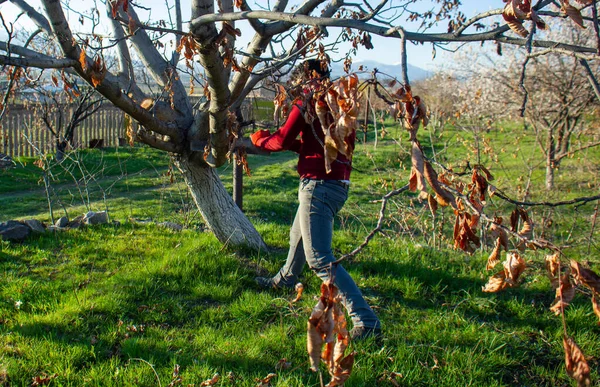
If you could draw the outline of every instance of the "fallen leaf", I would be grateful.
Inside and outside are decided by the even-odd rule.
[[[296,303],[297,302],[301,299],[303,292],[304,288],[303,284],[299,282],[295,285],[295,289],[297,293],[296,296],[292,302],[292,303]]]
[[[208,379],[201,383],[200,385],[201,387],[212,386],[218,383],[220,379],[220,377],[219,373],[215,373],[211,379]]]
[[[49,376],[45,374],[33,377],[32,380],[31,386],[42,386],[50,384],[50,382],[54,379],[58,377],[58,374],[54,374]]]
[[[276,374],[272,373],[269,373],[265,378],[261,379],[256,379],[257,383],[258,381],[257,387],[270,387],[271,385],[271,381],[275,376],[276,378]]]

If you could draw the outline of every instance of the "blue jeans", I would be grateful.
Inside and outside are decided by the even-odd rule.
[[[349,189],[338,181],[301,179],[298,195],[299,206],[290,233],[290,247],[285,265],[280,270],[274,278],[275,286],[292,286],[296,283],[305,263],[325,282],[329,281],[331,273],[331,263],[335,261],[332,251],[332,241],[334,218],[347,200]],[[342,296],[342,301],[348,312],[355,327],[379,328],[381,323],[365,300],[356,284],[349,274],[340,264],[333,269],[334,282]]]

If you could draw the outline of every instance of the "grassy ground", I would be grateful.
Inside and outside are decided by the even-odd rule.
[[[297,305],[289,302],[293,295],[284,291],[260,291],[252,281],[255,276],[275,272],[285,259],[289,227],[294,214],[297,184],[294,155],[286,154],[250,158],[253,176],[245,179],[244,209],[271,248],[271,252],[243,254],[223,249],[211,234],[202,231],[201,222],[176,174],[172,183],[167,156],[139,148],[125,150],[87,151],[77,157],[95,177],[83,183],[82,176],[55,173],[52,182],[55,213],[75,216],[89,209],[109,209],[112,218],[123,223],[34,237],[22,244],[0,243],[0,378],[6,385],[29,386],[35,377],[51,377],[50,386],[166,386],[173,381],[173,368],[178,364],[183,385],[197,385],[219,372],[222,386],[256,386],[256,379],[275,371],[274,386],[320,386],[319,376],[309,373],[305,345],[306,322],[318,291],[319,281],[309,270],[304,271],[305,296]],[[352,344],[357,352],[356,366],[347,386],[393,385],[389,375],[398,372],[397,383],[408,386],[573,386],[564,369],[561,319],[547,310],[555,297],[542,270],[544,252],[527,252],[528,266],[522,286],[497,295],[480,291],[487,279],[485,250],[469,256],[448,248],[453,215],[446,209],[435,221],[411,193],[391,202],[385,237],[378,235],[360,255],[345,265],[383,321],[385,337],[381,346],[371,340]],[[356,247],[373,226],[383,193],[405,184],[410,171],[406,140],[390,141],[405,134],[390,128],[388,138],[372,143],[357,148],[351,195],[339,218],[333,247],[338,255]],[[44,185],[37,184],[42,172],[31,160],[21,160],[22,166],[0,172],[0,220],[31,217],[49,221]],[[587,297],[580,293],[566,312],[567,328],[588,357],[595,386],[599,379],[600,332]],[[582,244],[566,250],[568,258],[580,259],[599,269],[598,248],[591,244],[592,254],[583,254],[593,205],[580,206],[571,223],[557,225],[553,238],[568,242],[569,227],[577,227],[570,240]],[[524,163],[498,150],[498,162],[492,166],[499,186],[518,196],[516,184]],[[462,129],[443,133],[421,132],[424,146],[457,165],[474,156],[470,149],[431,147],[428,139],[440,135],[435,144],[456,141]],[[572,160],[564,164],[556,182],[576,196],[590,193],[583,181],[588,174],[576,172],[586,160]],[[141,226],[126,221],[131,217],[178,221],[190,227],[179,234],[151,225]],[[277,371],[276,366],[281,359],[291,362],[291,368]],[[229,188],[231,167],[219,170]],[[502,212],[513,208],[495,201],[494,210]],[[587,160],[598,166],[598,153],[588,153]],[[515,141],[499,132],[493,141]],[[549,196],[537,189],[535,200]],[[521,146],[522,152],[532,152],[533,146]],[[81,186],[89,189],[86,195],[79,194]],[[572,208],[559,211],[563,218]],[[445,237],[437,231],[445,227]]]

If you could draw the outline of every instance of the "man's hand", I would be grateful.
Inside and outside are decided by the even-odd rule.
[[[256,146],[260,146],[261,141],[258,140],[260,140],[269,136],[270,136],[270,134],[269,130],[264,129],[256,132],[251,135],[250,137],[252,144]]]

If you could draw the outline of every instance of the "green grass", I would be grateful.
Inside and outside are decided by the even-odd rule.
[[[87,183],[91,200],[85,204],[76,190],[84,178],[56,174],[54,204],[56,213],[73,215],[108,208],[112,218],[123,223],[32,237],[23,244],[0,243],[0,378],[6,385],[29,386],[35,376],[56,375],[50,386],[154,386],[170,384],[175,363],[179,365],[183,385],[197,385],[219,372],[222,386],[256,386],[256,379],[275,371],[274,386],[320,386],[319,377],[308,372],[305,325],[319,288],[319,279],[306,268],[301,279],[307,289],[300,303],[290,304],[293,295],[284,291],[260,291],[252,281],[255,276],[275,273],[285,259],[289,228],[295,212],[297,181],[294,155],[283,153],[266,157],[250,156],[252,177],[244,179],[244,209],[271,248],[271,252],[244,254],[222,248],[212,235],[202,231],[202,222],[177,174],[171,183],[168,156],[143,148],[123,150],[87,151],[79,155],[87,170],[97,173],[96,182]],[[435,220],[412,193],[393,199],[384,229],[388,238],[378,235],[361,254],[345,265],[383,321],[385,338],[382,347],[371,341],[352,344],[357,352],[355,368],[347,386],[393,385],[386,377],[392,372],[403,374],[398,383],[409,386],[574,386],[564,370],[561,319],[547,310],[555,296],[543,271],[544,251],[526,252],[528,266],[521,286],[495,295],[480,291],[490,274],[485,270],[487,251],[479,251],[469,256],[451,249],[452,212],[445,208]],[[386,139],[357,146],[351,196],[339,217],[333,247],[338,256],[355,248],[373,227],[380,204],[377,200],[387,191],[405,185],[411,168],[406,135],[392,128]],[[50,220],[43,186],[37,184],[41,170],[25,159],[15,168],[0,172],[0,220],[31,217]],[[549,229],[551,239],[581,244],[565,250],[566,257],[585,261],[598,270],[598,248],[592,245],[593,255],[585,254],[593,205],[587,204],[574,213],[572,208],[554,210],[556,223]],[[587,297],[580,293],[566,311],[567,328],[588,357],[595,386],[599,379],[600,332]],[[474,158],[470,150],[438,146],[465,133],[452,130],[432,134],[436,147],[431,146],[428,132],[419,133],[426,151],[434,149],[454,165]],[[498,186],[517,196],[519,191],[512,182],[517,180],[524,160],[507,156],[494,144],[499,162],[492,167]],[[576,196],[591,192],[583,182],[589,176],[582,160],[566,160],[556,181]],[[154,226],[126,222],[130,217],[182,222],[190,227],[179,234]],[[231,165],[219,170],[228,189],[231,185]],[[285,358],[293,364],[289,370],[275,370],[278,360]],[[511,141],[499,131],[489,134],[492,142]],[[493,200],[492,211],[509,211],[513,208]],[[522,140],[521,152],[527,154],[534,146]],[[598,153],[591,152],[585,157],[598,166]],[[535,199],[552,196],[537,188]],[[547,210],[538,209],[534,220]]]

